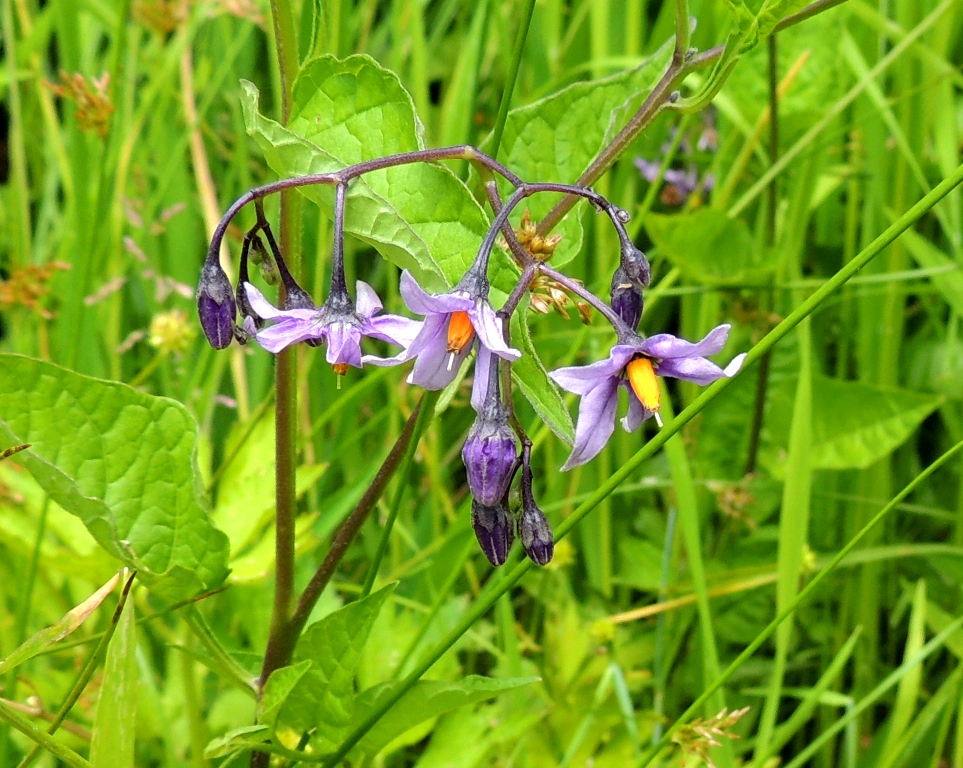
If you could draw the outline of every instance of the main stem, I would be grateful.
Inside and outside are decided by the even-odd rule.
[[[276,406],[275,429],[276,451],[276,490],[275,587],[270,630],[259,682],[262,689],[271,673],[284,663],[284,641],[287,635],[294,602],[295,518],[296,508],[296,449],[297,441],[296,418],[296,348],[289,347],[277,355],[275,377]],[[281,80],[282,123],[286,124],[290,115],[294,79],[298,70],[297,39],[292,11],[288,0],[271,0],[272,19]],[[281,252],[286,254],[289,268],[296,278],[300,270],[300,256],[297,244],[300,223],[293,191],[281,195],[280,226]],[[250,768],[265,768],[269,763],[269,754],[254,752],[251,757]]]

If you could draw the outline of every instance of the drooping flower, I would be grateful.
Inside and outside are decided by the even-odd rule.
[[[724,370],[704,357],[722,351],[731,326],[724,324],[713,329],[700,342],[692,343],[668,334],[661,334],[644,339],[625,340],[613,347],[608,358],[590,365],[562,368],[550,373],[550,378],[564,389],[581,396],[573,450],[562,469],[567,470],[591,460],[600,452],[614,431],[619,385],[625,386],[629,394],[629,412],[622,420],[623,427],[630,432],[636,430],[643,421],[653,416],[658,420],[660,401],[659,387],[656,376],[677,378],[703,385],[709,384],[720,378],[735,376],[742,364],[746,354],[737,355]]]
[[[430,390],[442,389],[453,381],[463,360],[468,356],[477,335],[479,342],[479,361],[475,376],[476,382],[487,377],[488,358],[492,353],[508,361],[518,360],[521,353],[504,342],[501,322],[488,300],[488,284],[484,277],[470,271],[456,288],[445,294],[430,294],[424,291],[407,269],[401,276],[400,292],[410,310],[425,317],[421,330],[398,360],[416,358],[409,382]],[[473,405],[478,408],[478,397],[473,394]]]
[[[361,367],[363,362],[381,365],[392,365],[402,361],[396,358],[384,358],[361,354],[360,339],[365,336],[382,340],[406,348],[419,333],[421,323],[395,315],[378,315],[383,306],[375,291],[366,283],[358,281],[356,285],[357,305],[345,294],[332,293],[322,307],[304,307],[282,310],[275,307],[250,283],[245,283],[244,287],[251,307],[258,316],[271,324],[257,331],[249,322],[248,331],[254,334],[259,344],[269,352],[276,353],[293,344],[301,342],[324,342],[327,346],[326,358],[339,374],[345,373],[348,366]]]

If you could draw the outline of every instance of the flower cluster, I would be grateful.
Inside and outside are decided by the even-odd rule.
[[[476,353],[471,403],[477,415],[463,446],[462,455],[472,502],[471,521],[482,551],[494,566],[505,562],[516,537],[532,562],[544,566],[553,557],[554,541],[549,522],[534,500],[531,442],[514,415],[509,366],[522,356],[508,339],[508,324],[524,295],[549,284],[557,294],[574,293],[580,305],[591,306],[610,322],[617,338],[606,359],[586,365],[561,368],[549,373],[552,382],[581,398],[572,451],[562,469],[567,470],[592,460],[603,448],[614,431],[620,387],[628,391],[628,411],[621,424],[630,433],[653,416],[661,427],[659,377],[677,378],[703,385],[737,373],[745,356],[740,354],[723,369],[706,358],[723,350],[730,326],[720,325],[695,344],[664,333],[646,337],[637,331],[643,310],[643,292],[652,278],[648,261],[623,228],[629,216],[590,190],[564,185],[518,183],[516,193],[501,206],[472,266],[450,292],[428,293],[408,270],[401,274],[400,293],[409,310],[421,320],[382,313],[383,304],[369,284],[357,281],[354,297],[346,287],[343,264],[343,223],[347,181],[337,176],[331,287],[320,307],[292,276],[258,204],[258,223],[245,237],[236,287],[219,265],[217,242],[212,244],[198,287],[198,312],[205,335],[215,349],[252,340],[273,354],[299,343],[326,347],[326,359],[340,377],[352,367],[412,364],[408,382],[431,391],[451,386],[473,349]],[[547,264],[558,240],[541,237],[526,217],[519,237],[507,224],[510,211],[525,197],[541,190],[580,194],[608,214],[619,236],[621,255],[611,281],[608,303],[577,282]],[[515,289],[497,311],[490,302],[489,256],[501,231],[522,271]],[[276,307],[252,284],[248,272],[248,260],[259,263],[264,277],[283,286],[281,305]],[[395,356],[383,357],[363,352],[362,341],[366,336],[400,348]],[[517,477],[519,493],[509,497]]]

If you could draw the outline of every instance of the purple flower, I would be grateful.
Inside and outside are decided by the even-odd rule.
[[[410,310],[425,317],[421,330],[402,355],[398,355],[398,362],[415,357],[415,364],[408,381],[429,390],[442,389],[453,381],[462,362],[471,350],[476,334],[479,340],[479,354],[475,377],[476,383],[487,381],[487,372],[491,353],[510,361],[517,360],[522,353],[504,343],[502,324],[487,298],[487,282],[483,290],[469,290],[461,286],[445,294],[430,294],[424,291],[407,269],[401,276],[400,292]],[[479,408],[480,389],[477,385],[473,391],[473,405]]]
[[[393,315],[376,316],[383,306],[373,288],[359,280],[356,285],[357,307],[347,295],[332,294],[321,308],[295,308],[284,310],[277,309],[250,283],[244,283],[246,294],[253,310],[260,317],[273,323],[259,331],[255,329],[252,322],[246,322],[247,330],[255,335],[259,344],[269,352],[276,353],[293,344],[301,342],[322,341],[327,344],[326,360],[340,373],[346,372],[346,366],[361,367],[363,362],[381,365],[395,365],[400,359],[362,355],[360,345],[361,338],[366,335],[404,348],[416,338],[421,326],[419,322]]]
[[[581,396],[573,451],[562,468],[566,470],[585,463],[593,458],[601,451],[613,432],[620,384],[626,386],[629,394],[629,413],[622,420],[623,427],[631,433],[645,420],[655,415],[658,422],[659,388],[655,375],[671,377],[706,385],[724,377],[731,377],[738,372],[746,354],[737,355],[724,370],[704,357],[718,352],[724,347],[730,328],[728,323],[715,328],[701,341],[694,343],[666,334],[620,343],[613,347],[608,358],[590,365],[563,368],[549,373],[551,379],[564,389]]]

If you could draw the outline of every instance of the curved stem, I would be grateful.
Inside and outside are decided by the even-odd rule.
[[[624,228],[626,215],[624,211],[609,202],[606,198],[589,188],[576,185],[549,182],[545,183],[521,183],[497,213],[479,249],[475,262],[469,271],[477,270],[484,274],[487,270],[489,258],[498,233],[506,224],[511,213],[523,199],[541,192],[559,192],[575,198],[580,197],[587,199],[609,216],[618,233],[620,243],[632,242]]]
[[[485,153],[470,145],[461,145],[453,147],[421,150],[378,158],[353,165],[340,171],[306,175],[279,180],[250,190],[242,195],[227,209],[213,233],[208,253],[217,255],[229,225],[241,210],[250,203],[276,193],[307,186],[344,184],[367,173],[391,167],[419,162],[428,162],[444,160],[464,160],[489,169],[502,176],[516,188],[523,183],[519,177]]]
[[[503,319],[503,326],[506,337],[508,334],[508,322],[513,314],[525,293],[529,290],[532,282],[539,272],[541,263],[532,260],[523,270],[511,294],[496,314]],[[506,343],[510,342],[510,339],[506,338]]]

